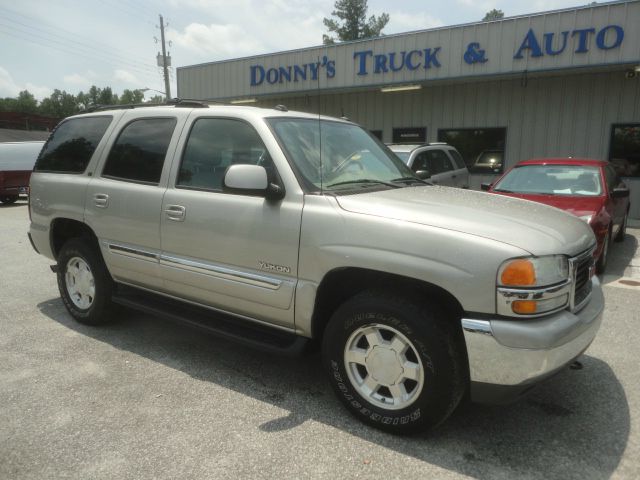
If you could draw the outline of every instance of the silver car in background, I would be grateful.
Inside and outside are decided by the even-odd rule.
[[[423,179],[429,179],[433,184],[463,188],[469,188],[469,173],[463,158],[454,146],[444,143],[431,143],[427,144],[391,144],[387,145],[392,151]]]

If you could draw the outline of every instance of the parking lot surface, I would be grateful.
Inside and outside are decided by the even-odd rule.
[[[148,315],[122,310],[114,323],[103,327],[87,327],[74,322],[63,307],[49,261],[33,252],[27,237],[28,215],[26,202],[0,208],[0,479],[91,478],[346,478],[635,479],[640,478],[640,373],[637,354],[640,343],[640,229],[630,229],[623,243],[613,245],[604,289],[607,303],[602,327],[594,343],[581,358],[582,369],[566,369],[514,405],[495,407],[464,404],[442,427],[427,435],[405,438],[388,435],[363,425],[344,410],[326,383],[317,354],[293,359],[257,352]]]

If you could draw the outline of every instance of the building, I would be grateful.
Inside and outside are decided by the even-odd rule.
[[[385,142],[426,142],[445,141],[458,147],[472,173],[472,187],[477,188],[520,160],[535,157],[566,156],[612,159],[632,189],[632,218],[640,218],[640,0],[611,2],[491,21],[384,36],[377,38],[177,68],[178,97],[268,106],[283,105],[290,109],[347,117],[372,131]]]

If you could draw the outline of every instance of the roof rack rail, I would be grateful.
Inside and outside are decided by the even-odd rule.
[[[135,108],[154,107],[169,106],[189,108],[209,108],[209,106],[206,102],[198,100],[173,98],[163,103],[143,103],[131,104],[109,105],[98,105],[82,110],[79,114],[97,112],[108,110],[135,109]]]

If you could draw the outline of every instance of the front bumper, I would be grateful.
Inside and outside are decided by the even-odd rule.
[[[586,350],[593,340],[601,324],[604,307],[604,299],[601,287],[597,277],[593,277],[591,299],[581,310],[575,313],[565,310],[547,317],[523,320],[482,320],[467,318],[461,320],[468,354],[471,385],[471,400],[483,403],[502,403],[513,399],[539,381],[553,374],[569,363]]]

